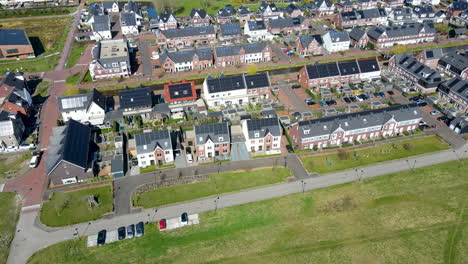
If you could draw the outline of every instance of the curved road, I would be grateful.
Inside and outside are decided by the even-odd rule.
[[[155,209],[146,209],[137,213],[121,215],[111,218],[54,229],[44,227],[37,223],[38,210],[22,214],[19,221],[16,234],[13,241],[7,263],[9,264],[26,263],[29,257],[37,251],[50,245],[82,236],[94,234],[103,229],[112,229],[142,221],[154,221],[158,219],[176,217],[183,212],[187,212],[191,214],[215,210],[214,198],[206,198],[172,205]],[[388,174],[460,159],[467,157],[468,143],[455,150],[449,150],[417,156],[406,159],[395,160],[370,166],[333,173],[320,177],[310,178],[300,181],[278,184],[220,196],[217,208],[223,208],[278,197],[294,193],[346,183],[366,178],[370,178]]]

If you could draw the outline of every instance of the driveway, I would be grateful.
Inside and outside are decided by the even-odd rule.
[[[248,151],[244,142],[232,142],[231,151],[231,161],[235,161],[248,160],[250,159],[250,155]]]
[[[144,40],[139,40],[138,43],[139,50],[141,55],[142,69],[143,76],[150,77],[152,74],[153,68],[151,60],[151,55],[149,52],[148,42]]]
[[[296,94],[291,87],[292,83],[288,83],[284,81],[279,81],[277,86],[280,88],[279,94],[280,100],[282,96],[283,97],[287,97],[285,102],[282,102],[285,104],[286,108],[290,107],[290,112],[292,112],[297,111],[301,113],[311,111],[305,102],[305,101]]]

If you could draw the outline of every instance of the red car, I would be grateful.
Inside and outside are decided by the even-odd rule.
[[[160,230],[165,230],[167,228],[167,224],[166,219],[161,219],[159,222],[159,226]]]

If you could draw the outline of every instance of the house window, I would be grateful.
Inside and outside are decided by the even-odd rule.
[[[149,154],[148,157],[151,158],[155,156],[153,154]]]
[[[157,153],[157,157],[161,157],[162,155],[162,153]]]
[[[225,147],[229,144],[225,143],[224,142],[223,147]]]
[[[167,155],[171,154],[170,153],[170,151],[166,150],[165,153]]]
[[[223,153],[227,153],[228,151],[229,150],[225,149],[224,148]]]
[[[275,136],[274,141],[278,141],[278,138],[276,137]]]
[[[255,133],[255,138],[258,138],[259,137],[259,133]]]
[[[215,144],[215,148],[218,148],[219,146],[219,144]]]
[[[219,141],[222,141],[220,142],[224,141],[224,138],[223,137],[219,137]]]

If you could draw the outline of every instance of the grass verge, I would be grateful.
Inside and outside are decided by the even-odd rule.
[[[0,235],[1,239],[0,248],[0,263],[6,263],[9,252],[10,245],[13,239],[15,234],[15,230],[21,206],[20,202],[15,197],[14,193],[5,192],[1,192],[0,195]]]
[[[62,192],[54,193],[51,199],[43,204],[40,214],[40,220],[45,225],[53,227],[57,227],[95,220],[101,218],[103,214],[113,211],[113,204],[112,187],[109,185],[100,187],[67,192]],[[95,197],[98,203],[98,206],[89,207],[87,199],[89,197]]]
[[[154,224],[147,226],[145,235],[137,240],[126,240],[98,247],[86,248],[86,239],[63,242],[37,252],[27,263],[132,263],[140,260],[150,263],[306,263],[413,263],[417,264],[438,263],[449,263],[449,254],[454,263],[465,263],[468,256],[468,245],[466,237],[468,231],[466,203],[468,195],[468,185],[466,179],[468,160],[445,163],[365,180],[286,196],[278,198],[202,213],[200,224],[160,233]]]
[[[233,172],[209,175],[209,181],[190,184],[180,185],[152,190],[139,195],[135,194],[133,197],[133,204],[136,206],[141,206],[148,208],[206,197],[222,193],[232,192],[264,185],[272,184],[282,182],[291,175],[290,169],[276,167],[274,168],[268,168],[244,171],[240,172]]]
[[[426,136],[426,137],[404,140],[393,143],[387,143],[373,147],[369,147],[358,150],[340,150],[336,153],[320,155],[304,156],[301,157],[304,167],[310,172],[325,173],[342,170],[355,167],[363,166],[380,162],[412,156],[431,152],[444,150],[449,148],[449,145],[437,136]]]
[[[18,158],[11,162],[7,163],[6,160],[0,160],[0,180],[4,180],[7,173],[8,174],[14,174],[18,171],[22,169],[22,163],[31,159],[32,155],[29,153],[22,155]],[[25,164],[24,164],[24,165],[28,166]]]
[[[67,59],[66,65],[65,69],[71,68],[75,66],[79,60],[82,54],[83,53],[84,53],[87,47],[87,45],[76,45],[71,48],[69,55]]]

